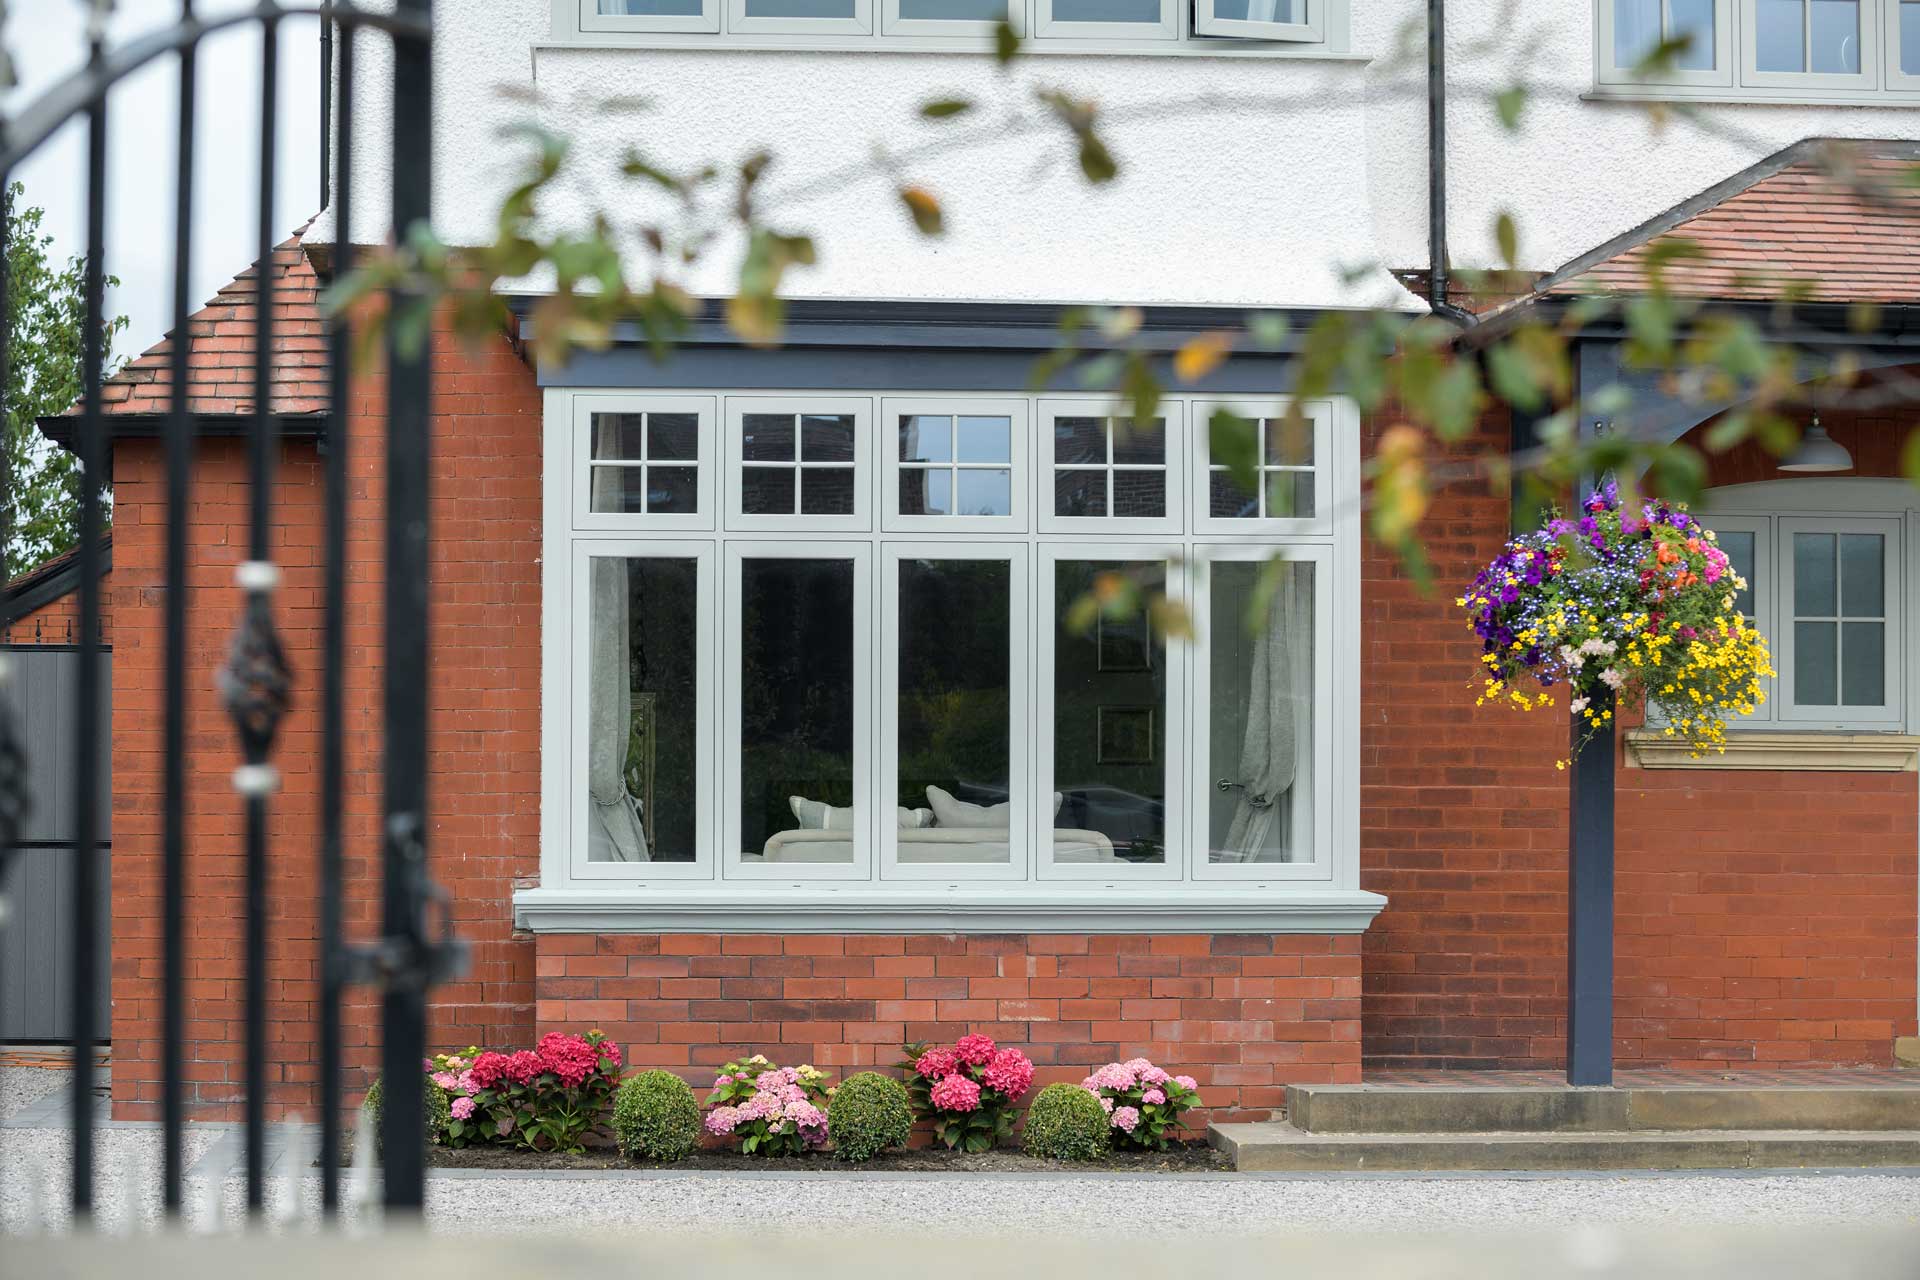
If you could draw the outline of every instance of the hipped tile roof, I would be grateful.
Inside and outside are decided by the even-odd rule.
[[[1761,301],[1785,298],[1815,302],[1920,303],[1920,190],[1909,175],[1920,165],[1920,143],[1812,139],[1792,146],[1560,269],[1543,283],[1543,294],[1640,293],[1648,287],[1646,267],[1653,246],[1676,239],[1695,241],[1705,256],[1668,259],[1662,270],[1668,291],[1682,296],[1731,301]]]
[[[327,344],[319,298],[321,284],[300,243],[304,227],[271,253],[273,323],[271,381],[272,409],[281,415],[324,413],[327,406]],[[255,319],[259,263],[255,263],[219,290],[209,303],[189,318],[189,410],[198,415],[244,415],[254,412]],[[170,334],[104,381],[102,403],[108,415],[159,414],[172,410],[171,338]]]

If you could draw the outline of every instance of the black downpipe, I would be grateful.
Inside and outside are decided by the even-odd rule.
[[[1429,302],[1431,312],[1466,328],[1479,323],[1474,314],[1449,302],[1447,206],[1446,111],[1444,0],[1428,0],[1428,185],[1430,257]]]

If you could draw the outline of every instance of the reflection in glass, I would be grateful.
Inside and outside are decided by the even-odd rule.
[[[1052,0],[1052,20],[1059,22],[1088,22],[1157,24],[1160,20],[1161,0]]]
[[[1107,429],[1105,420],[1097,417],[1061,417],[1054,420],[1054,460],[1056,464],[1085,464],[1104,465],[1107,460]]]
[[[963,463],[1007,463],[1011,461],[1011,420],[1004,417],[961,416],[957,421],[956,430],[957,439],[956,460]]]
[[[747,466],[742,468],[742,513],[750,515],[792,514],[794,501],[794,470],[790,467]]]
[[[901,829],[898,845],[900,862],[1005,863],[1010,860],[1011,742],[1012,722],[1010,625],[1012,566],[1003,560],[907,559],[898,564],[897,806],[908,811],[930,809],[937,819],[931,828]]]
[[[1805,19],[1804,0],[1757,0],[1755,15],[1758,27],[1755,34],[1757,66],[1761,72],[1800,72],[1806,69]]]
[[[1794,564],[1794,613],[1802,617],[1833,617],[1837,615],[1835,569],[1835,536],[1831,534],[1811,533],[1796,533],[1793,538]]]
[[[1008,0],[900,0],[899,16],[905,20],[976,21],[990,22],[1003,20],[1009,17]]]
[[[947,462],[952,460],[952,418],[944,415],[903,415],[900,421],[900,459],[904,462]]]
[[[1902,73],[1909,76],[1920,76],[1920,0],[1902,0],[1899,11],[1899,65]]]
[[[590,613],[586,799],[588,804],[588,860],[595,862],[693,862],[698,822],[696,727],[702,715],[697,699],[698,565],[692,558],[625,559],[594,556],[590,561]]]
[[[1753,619],[1753,584],[1755,580],[1755,534],[1750,531],[1719,531],[1717,545],[1727,555],[1732,571],[1749,585],[1736,593],[1735,608],[1749,619]]]
[[[795,456],[795,441],[794,420],[791,414],[745,414],[742,419],[741,458],[747,461],[779,461],[790,462]]]
[[[1796,621],[1794,631],[1794,701],[1802,705],[1834,706],[1838,703],[1836,675],[1838,660],[1836,623],[1831,621]]]
[[[1881,622],[1864,622],[1848,621],[1841,624],[1841,678],[1842,692],[1841,701],[1844,705],[1876,707],[1885,704],[1885,624]]]
[[[1302,562],[1217,561],[1209,566],[1207,734],[1210,862],[1221,864],[1313,861],[1314,584],[1315,565]],[[1252,616],[1263,572],[1280,574],[1267,605],[1258,618]]]
[[[1215,0],[1214,13],[1217,18],[1261,22],[1286,23],[1304,23],[1307,19],[1307,0]]]
[[[1107,513],[1107,472],[1100,470],[1063,470],[1055,472],[1055,514],[1064,517],[1104,517]]]
[[[851,18],[855,16],[855,0],[746,0],[746,16],[753,18]]]
[[[773,862],[850,864],[854,860],[853,815],[859,812],[854,767],[854,620],[855,564],[847,559],[753,558],[740,564],[740,838],[743,853]]]
[[[957,484],[956,514],[967,516],[1005,516],[1011,514],[1011,471],[995,469],[961,469],[956,472]]]
[[[1668,33],[1670,39],[1687,41],[1686,47],[1675,56],[1674,65],[1679,70],[1714,70],[1716,50],[1715,29],[1715,0],[1669,0],[1671,23]]]
[[[1811,72],[1824,74],[1857,74],[1860,70],[1860,0],[1810,0],[1809,24],[1811,31]]]
[[[1631,0],[1614,0],[1614,57],[1616,66],[1628,69],[1638,66],[1665,41],[1686,41],[1686,47],[1673,56],[1672,66],[1679,70],[1712,70],[1715,63],[1715,0],[1664,0]]]
[[[852,415],[803,414],[800,419],[802,436],[801,457],[806,462],[853,462],[855,455],[855,424]]]
[[[852,468],[826,467],[811,467],[803,470],[801,477],[801,511],[807,515],[846,515],[855,513],[855,474]]]
[[[1848,533],[1840,536],[1840,549],[1843,614],[1851,618],[1876,618],[1884,615],[1884,539],[1881,535]]]
[[[598,0],[597,13],[607,16],[699,16],[702,11],[702,0]]]
[[[1166,593],[1165,563],[1062,561],[1055,564],[1054,627],[1053,788],[1062,798],[1054,823],[1056,861],[1074,861],[1068,850],[1085,845],[1101,855],[1086,860],[1106,861],[1106,851],[1127,862],[1162,864],[1166,860],[1167,666],[1163,640],[1152,632],[1144,609],[1130,618],[1101,617],[1092,629],[1077,630],[1067,622],[1076,602],[1093,591],[1097,574],[1124,573],[1138,583],[1143,598]]]

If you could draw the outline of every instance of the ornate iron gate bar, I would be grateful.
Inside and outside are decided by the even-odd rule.
[[[245,757],[233,780],[245,807],[245,1131],[248,1211],[258,1213],[264,1198],[267,801],[278,780],[269,758],[291,695],[291,678],[273,623],[272,600],[281,575],[271,560],[272,485],[279,432],[273,393],[275,116],[278,31],[285,19],[319,17],[339,51],[336,110],[322,112],[332,132],[322,151],[339,162],[335,196],[337,272],[351,268],[354,44],[361,27],[385,33],[394,44],[393,228],[400,243],[429,215],[431,0],[398,0],[393,13],[365,13],[344,2],[302,9],[269,2],[203,20],[185,0],[177,24],[110,51],[104,43],[104,4],[95,0],[87,65],[0,127],[0,181],[72,117],[88,119],[85,391],[76,446],[82,465],[79,680],[74,942],[76,1043],[89,1047],[98,1029],[92,1005],[96,871],[100,675],[100,534],[107,440],[102,398],[107,123],[110,92],[121,80],[158,57],[178,55],[180,68],[171,385],[166,435],[162,877],[162,1039],[163,1203],[170,1216],[181,1208],[184,1024],[185,797],[188,519],[195,431],[189,386],[196,53],[201,39],[224,28],[257,25],[263,36],[248,557],[236,574],[246,599],[221,684]],[[344,317],[330,318],[325,493],[320,866],[320,1078],[323,1212],[338,1212],[341,989],[354,980],[383,985],[383,1068],[389,1080],[413,1079],[423,1053],[427,985],[465,967],[444,897],[426,873],[427,558],[431,341],[390,345],[388,378],[384,884],[382,938],[364,949],[342,945],[346,512],[350,337]],[[391,1209],[417,1210],[424,1200],[420,1090],[389,1088],[383,1114],[384,1198]],[[93,1198],[93,1060],[85,1050],[74,1056],[72,1199],[76,1220],[88,1218]],[[27,810],[23,743],[6,706],[0,703],[0,878]],[[399,295],[389,310],[425,305],[422,298]],[[0,322],[0,371],[5,369],[8,336]],[[13,482],[0,451],[0,486]],[[437,930],[428,921],[434,903],[442,908]],[[0,317],[8,283],[0,270]],[[0,582],[0,618],[9,605]]]

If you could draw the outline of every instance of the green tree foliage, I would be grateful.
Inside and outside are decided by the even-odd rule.
[[[73,256],[60,268],[48,260],[52,237],[41,231],[43,209],[22,204],[23,187],[15,182],[0,200],[0,218],[5,222],[7,343],[4,391],[5,439],[9,483],[0,497],[5,509],[4,576],[12,578],[71,548],[79,538],[80,467],[73,455],[52,445],[37,430],[36,419],[64,411],[80,399],[83,387],[82,355],[85,324],[85,260]],[[112,341],[128,324],[123,315],[104,323],[103,346],[110,367]]]

